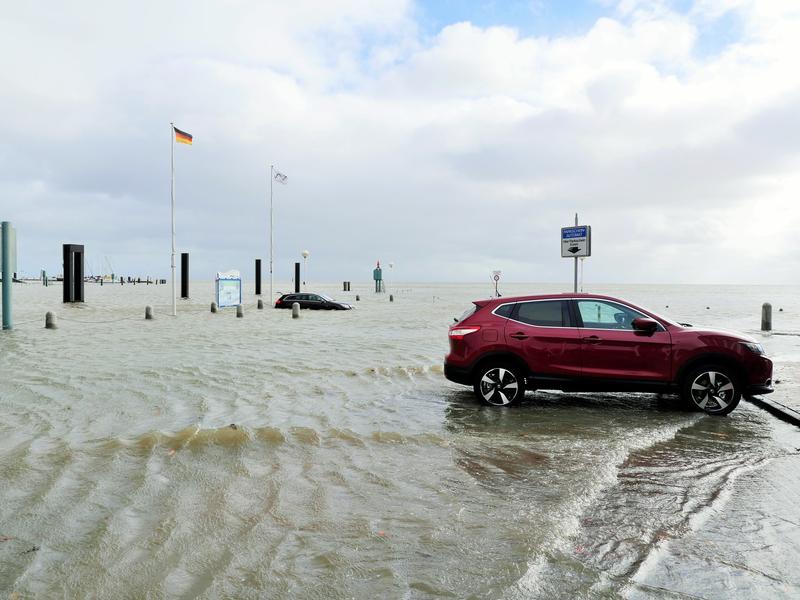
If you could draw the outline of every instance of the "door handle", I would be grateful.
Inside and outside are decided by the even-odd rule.
[[[599,336],[593,335],[591,336],[582,338],[582,341],[586,343],[594,344],[595,343],[599,343],[603,341]]]
[[[511,337],[519,340],[523,340],[528,338],[529,336],[525,334],[522,332],[517,332],[509,335]]]

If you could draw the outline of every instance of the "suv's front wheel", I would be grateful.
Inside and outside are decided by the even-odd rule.
[[[727,415],[735,409],[741,398],[741,391],[738,379],[733,371],[726,366],[709,364],[692,369],[683,380],[681,387],[681,395],[686,403],[693,408],[702,410],[708,414],[720,416]]]
[[[489,363],[477,369],[475,374],[474,387],[475,394],[483,403],[494,406],[507,406],[518,402],[524,395],[524,378],[519,368],[503,363]]]

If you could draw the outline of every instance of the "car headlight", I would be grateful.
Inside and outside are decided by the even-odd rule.
[[[744,347],[751,352],[758,355],[763,355],[765,354],[763,346],[759,343],[741,342]]]

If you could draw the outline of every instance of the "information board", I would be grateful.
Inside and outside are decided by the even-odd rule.
[[[238,306],[242,304],[242,283],[239,271],[231,271],[227,272],[218,272],[216,278],[216,297],[217,305],[221,308]]]
[[[586,257],[591,256],[591,226],[575,226],[561,228],[561,256],[570,258],[577,257]]]

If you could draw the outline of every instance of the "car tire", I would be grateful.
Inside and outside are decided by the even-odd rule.
[[[719,416],[727,415],[737,407],[740,401],[742,393],[742,386],[739,378],[733,370],[726,366],[715,364],[709,364],[693,368],[684,378],[681,384],[681,397],[690,408],[703,411],[710,415]]]
[[[476,396],[482,403],[492,406],[509,406],[519,402],[524,397],[525,389],[525,384],[522,372],[518,367],[500,362],[495,363],[487,363],[477,369],[475,373],[473,389]]]

